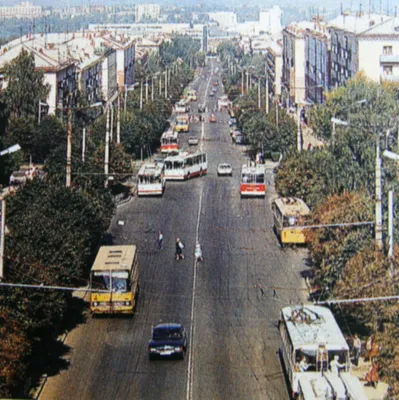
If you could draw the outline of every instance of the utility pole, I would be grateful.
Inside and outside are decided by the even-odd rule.
[[[160,74],[159,76],[159,97],[161,97],[162,93],[162,81],[161,77],[162,78]]]
[[[242,69],[241,72],[242,72],[241,81],[241,94],[244,95],[244,69]]]
[[[140,90],[140,111],[142,110],[143,106],[143,81],[141,81]]]
[[[277,128],[279,124],[279,112],[278,103],[276,100],[276,124]]]
[[[378,133],[376,136],[376,154],[375,173],[376,177],[375,186],[376,197],[375,212],[375,237],[376,245],[379,250],[383,250],[383,240],[382,217],[382,197],[381,168],[380,145],[380,137]]]
[[[82,161],[84,164],[85,160],[85,155],[86,139],[86,128],[83,128],[82,139]]]
[[[70,187],[71,185],[71,164],[72,142],[72,110],[70,107],[68,110],[68,116],[67,137],[67,149],[66,170],[66,187]]]
[[[300,152],[301,152],[302,148],[301,127],[301,117],[300,112],[301,114],[301,108],[299,104],[298,103],[297,112],[297,151]]]
[[[266,95],[265,99],[266,103],[266,114],[270,113],[269,112],[269,91],[268,76],[266,76],[266,87],[265,85],[266,91]]]
[[[146,105],[148,102],[149,91],[148,80],[148,75],[146,78],[146,90],[145,95]]]
[[[111,110],[111,114],[110,131],[110,140],[111,142],[113,141],[113,137],[114,121],[114,108],[112,102],[110,104]]]
[[[127,93],[128,91],[126,86],[125,87],[124,105],[124,111],[126,114],[127,108]]]
[[[154,99],[154,76],[152,76],[152,80],[151,78],[152,82],[151,96],[151,100],[153,103]]]
[[[120,121],[121,117],[120,110],[120,97],[118,93],[117,104],[117,142],[119,145],[120,141],[120,128],[121,130]]]
[[[258,108],[260,111],[261,107],[261,81],[259,76],[258,81]]]
[[[394,215],[394,190],[390,189],[388,195],[388,228],[389,244],[388,257],[391,258],[393,257],[394,235],[394,225],[393,221]]]
[[[168,89],[167,74],[167,69],[166,67],[165,74],[165,99],[169,98],[168,97]]]
[[[104,170],[105,180],[104,185],[107,189],[108,185],[109,163],[109,118],[110,120],[109,104],[107,104],[106,107],[106,128],[105,145],[104,166]]]
[[[1,221],[0,230],[1,228],[0,237],[0,280],[2,280],[4,276],[4,253],[5,243],[4,245],[5,239],[5,228],[6,208],[6,203],[5,199],[1,198]]]

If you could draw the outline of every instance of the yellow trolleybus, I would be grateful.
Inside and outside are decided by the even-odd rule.
[[[278,198],[273,201],[272,208],[274,223],[273,229],[274,229],[280,241],[281,245],[290,244],[303,244],[306,242],[304,225],[307,217],[310,212],[309,208],[303,200],[298,198],[286,197],[288,198]]]
[[[137,249],[135,245],[121,245],[119,246],[102,246],[99,250],[91,270],[90,277],[90,286],[92,290],[90,298],[90,309],[93,314],[133,314],[134,309],[139,288],[139,265],[137,255]],[[95,292],[96,288],[100,291]]]

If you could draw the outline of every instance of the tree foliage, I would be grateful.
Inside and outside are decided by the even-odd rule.
[[[4,66],[4,78],[8,83],[4,93],[7,106],[11,114],[18,118],[31,115],[37,115],[39,101],[45,100],[49,91],[49,86],[43,84],[44,75],[42,71],[35,69],[34,56],[23,49],[20,54],[12,62],[8,63]]]

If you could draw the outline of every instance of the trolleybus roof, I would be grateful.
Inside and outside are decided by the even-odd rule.
[[[331,311],[326,307],[310,305],[304,306],[289,306],[282,309],[282,315],[286,324],[288,332],[294,348],[299,348],[313,350],[317,348],[319,344],[324,344],[328,350],[349,350],[348,345]]]
[[[134,259],[136,252],[136,245],[121,245],[117,246],[104,246],[100,247],[95,260],[92,267],[91,271],[101,271],[118,270],[122,270],[122,271],[130,269]]]

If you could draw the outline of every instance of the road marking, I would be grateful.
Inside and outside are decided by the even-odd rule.
[[[194,355],[194,350],[193,345],[195,332],[194,317],[195,300],[196,288],[197,264],[197,260],[195,258],[194,263],[193,286],[191,308],[190,327],[189,353],[187,371],[187,379],[186,396],[186,400],[191,400],[192,398],[193,377]],[[203,193],[201,190],[198,212],[196,228],[196,242],[198,242],[199,236],[199,229],[201,212],[202,204],[202,197]]]

